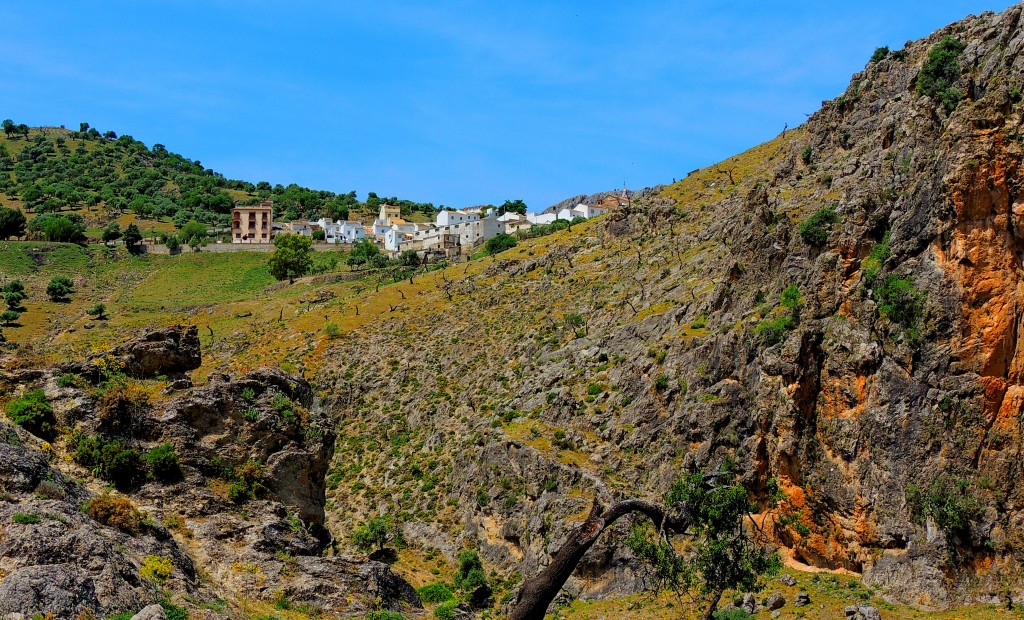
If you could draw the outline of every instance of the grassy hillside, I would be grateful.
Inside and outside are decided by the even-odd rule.
[[[136,221],[143,230],[167,230],[172,222],[179,226],[192,218],[212,226],[226,226],[233,203],[271,199],[275,201],[276,217],[283,219],[330,217],[341,218],[375,215],[381,202],[397,203],[411,220],[423,220],[432,217],[435,205],[370,194],[366,201],[359,201],[354,192],[343,194],[291,185],[272,185],[266,181],[253,182],[229,179],[158,144],[149,147],[127,135],[117,136],[112,132],[102,135],[96,131],[72,131],[62,128],[45,127],[29,129],[28,135],[13,134],[0,136],[0,203],[32,213],[75,211],[87,217],[94,235],[110,220],[119,220],[122,225]]]

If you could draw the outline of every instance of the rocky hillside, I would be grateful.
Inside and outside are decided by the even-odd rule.
[[[452,555],[464,546],[480,547],[485,562],[506,576],[534,572],[563,539],[569,525],[583,518],[593,495],[657,496],[682,470],[710,468],[734,458],[775,537],[797,564],[852,571],[893,599],[931,607],[1020,596],[1023,504],[1020,474],[1022,396],[1019,339],[1024,212],[1017,195],[1020,182],[1024,34],[1020,8],[968,18],[894,52],[881,50],[840,97],[824,103],[805,125],[561,237],[509,251],[481,272],[437,285],[451,300],[442,310],[393,314],[328,348],[319,381],[326,383],[340,439],[329,477],[328,525],[338,531],[382,511],[403,516],[411,543]],[[592,598],[627,593],[641,586],[632,560],[613,537],[588,557],[570,592]],[[769,510],[767,493],[778,484],[786,499]]]
[[[156,602],[188,608],[194,617],[252,617],[290,608],[350,618],[380,607],[417,615],[420,600],[408,582],[449,581],[463,549],[478,549],[499,611],[522,577],[544,565],[597,497],[659,497],[679,474],[735,462],[769,532],[794,567],[857,574],[880,597],[925,608],[1024,600],[1021,361],[1015,358],[1020,339],[1024,213],[1019,192],[1024,114],[1024,32],[1020,8],[970,17],[896,51],[879,50],[850,86],[797,129],[666,187],[634,195],[630,206],[549,236],[528,240],[494,258],[451,266],[402,281],[302,282],[293,289],[331,293],[285,304],[282,291],[265,288],[254,309],[199,349],[194,329],[172,328],[59,367],[33,368],[30,356],[8,366],[0,396],[20,425],[0,427],[0,474],[7,502],[0,507],[0,602],[0,611],[117,614]],[[564,596],[606,600],[635,593],[647,584],[638,562],[621,542],[630,524],[624,520],[588,554]],[[392,569],[353,552],[354,528],[382,514],[402,524],[406,545]],[[186,316],[206,329],[227,306],[212,303]],[[58,339],[78,352],[95,343],[65,329]],[[261,367],[286,355],[292,374]],[[829,617],[830,611],[808,606],[805,617]],[[209,380],[193,386],[188,372]]]
[[[297,609],[305,612],[362,615],[375,609],[403,609],[421,604],[415,590],[383,564],[343,555],[323,556],[333,541],[324,526],[324,481],[335,438],[304,380],[267,369],[212,377],[207,385],[194,388],[186,372],[201,364],[196,327],[159,330],[118,348],[61,367],[0,376],[0,385],[16,405],[30,403],[32,407],[8,408],[8,416],[21,426],[0,422],[0,476],[4,491],[0,514],[4,535],[0,541],[0,613],[47,614],[57,618],[129,617],[147,605],[161,604],[171,617],[246,618],[266,609]]]

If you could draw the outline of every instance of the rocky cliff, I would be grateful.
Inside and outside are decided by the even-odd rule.
[[[397,610],[420,605],[415,591],[385,565],[357,557],[327,553],[333,540],[324,527],[325,473],[333,451],[334,433],[317,408],[308,382],[275,370],[259,369],[242,374],[213,376],[203,387],[192,387],[185,372],[199,365],[199,341],[194,327],[157,330],[84,362],[71,362],[52,370],[30,370],[0,377],[12,403],[43,403],[49,413],[46,427],[19,419],[23,428],[0,422],[0,475],[5,501],[0,507],[0,613],[51,614],[57,618],[105,617],[137,611],[155,602],[192,611],[193,617],[242,618],[274,606],[349,617],[380,608]]]
[[[444,287],[452,301],[440,311],[391,316],[382,328],[351,334],[326,352],[331,411],[339,418],[339,448],[330,476],[328,520],[336,529],[383,510],[403,515],[413,543],[452,553],[463,545],[480,546],[486,561],[509,574],[534,572],[585,513],[593,494],[656,496],[681,470],[712,468],[727,458],[738,461],[766,524],[794,562],[858,573],[892,597],[926,607],[1020,596],[1022,404],[1019,339],[1024,208],[1019,202],[1024,38],[1020,8],[970,17],[894,52],[880,51],[839,98],[826,102],[803,126],[570,232],[504,255],[486,270]],[[587,558],[570,589],[590,598],[628,592],[643,584],[613,536]],[[772,509],[767,496],[778,486],[784,500]]]

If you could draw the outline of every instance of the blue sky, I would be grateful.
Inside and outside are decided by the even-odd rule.
[[[1007,0],[804,2],[557,2],[227,1],[195,0],[98,1],[4,2],[4,33],[0,40],[0,116],[33,125],[77,125],[82,121],[179,152],[233,178],[386,195],[457,206],[521,199],[539,209],[568,196],[628,185],[631,189],[670,181],[775,136],[841,92],[877,46],[899,47],[967,14],[1009,7]]]

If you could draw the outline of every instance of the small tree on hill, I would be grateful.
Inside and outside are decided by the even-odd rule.
[[[20,312],[8,308],[1,312],[0,313],[0,320],[2,320],[5,326],[11,326],[20,316]]]
[[[19,237],[24,236],[26,228],[26,217],[18,210],[0,206],[0,239],[6,240],[12,237]]]
[[[106,320],[106,308],[103,303],[99,303],[87,309],[86,312],[89,315],[93,317],[97,320]]]
[[[404,542],[399,524],[395,523],[391,515],[382,515],[371,519],[367,523],[356,530],[352,539],[357,548],[364,552],[369,554],[371,558],[378,558],[388,555],[395,555],[385,553],[388,546],[400,547],[404,546]]]
[[[778,556],[753,537],[747,524],[754,508],[743,485],[723,483],[736,475],[727,468],[712,474],[689,474],[678,479],[661,503],[638,500],[623,500],[606,507],[596,500],[586,521],[573,531],[545,568],[534,576],[525,580],[509,616],[510,620],[530,620],[543,617],[547,609],[585,554],[605,529],[627,514],[637,513],[649,519],[649,523],[636,526],[626,543],[652,568],[659,589],[696,590],[705,596],[704,620],[712,619],[725,590],[735,588],[751,591],[759,589],[762,577],[776,574],[782,566]],[[686,554],[679,553],[669,537],[688,536],[690,544]]]
[[[65,276],[54,276],[47,285],[46,292],[49,298],[54,302],[66,301],[74,289],[73,281],[69,278]]]
[[[207,226],[195,220],[191,220],[183,225],[177,236],[179,242],[188,245],[194,252],[207,243]]]
[[[17,125],[10,119],[6,119],[2,121],[2,127],[8,139],[18,132]]]
[[[136,224],[132,223],[126,227],[122,235],[125,245],[130,249],[139,244],[143,238],[143,236],[140,230]]]
[[[367,239],[361,239],[355,243],[345,262],[350,266],[361,266],[367,264],[375,256],[379,255],[380,251],[377,246]]]
[[[279,280],[289,279],[289,283],[294,283],[294,279],[307,273],[312,265],[312,242],[310,238],[303,235],[291,234],[283,234],[277,236],[274,241],[275,249],[268,260],[268,267],[272,275]]]
[[[505,233],[500,233],[487,241],[485,245],[485,249],[488,254],[492,256],[516,246],[517,242],[515,238]]]
[[[111,241],[115,241],[123,236],[120,226],[117,222],[110,222],[102,233],[102,240],[107,246]]]

